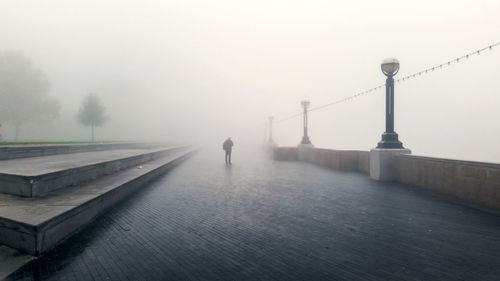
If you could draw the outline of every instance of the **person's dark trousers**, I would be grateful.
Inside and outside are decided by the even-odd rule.
[[[225,162],[227,163],[231,163],[231,150],[226,150],[225,158]]]

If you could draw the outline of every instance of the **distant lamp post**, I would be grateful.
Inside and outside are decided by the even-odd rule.
[[[273,145],[275,144],[273,139],[272,132],[273,128],[272,130],[273,121],[274,117],[273,116],[269,116],[268,118],[269,122],[269,144]]]
[[[305,99],[301,101],[301,104],[303,108],[303,137],[301,143],[302,144],[311,144],[311,142],[308,136],[308,108],[310,104],[310,101],[306,99]]]
[[[393,77],[398,73],[399,69],[399,61],[395,58],[388,58],[382,61],[381,68],[382,72],[387,76],[386,83],[386,131],[382,135],[382,140],[378,143],[377,148],[390,149],[398,149],[403,148],[403,144],[398,139],[398,134],[394,130],[394,81]]]

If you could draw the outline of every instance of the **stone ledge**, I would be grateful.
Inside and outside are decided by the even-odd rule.
[[[0,192],[2,193],[28,197],[42,197],[54,190],[78,184],[120,171],[161,157],[182,148],[183,147],[171,147],[160,149],[144,149],[114,150],[56,155],[42,157],[5,160],[0,162]]]
[[[53,192],[46,197],[38,199],[25,198],[9,195],[0,195],[0,243],[33,255],[38,255],[51,249],[56,245],[70,236],[107,209],[163,173],[174,167],[194,153],[194,149],[187,149],[147,163],[140,168],[131,168],[109,176],[104,177],[92,182]]]
[[[474,166],[491,168],[500,169],[500,164],[494,163],[465,160],[456,159],[444,158],[440,158],[428,156],[416,155],[401,155],[397,157],[406,157],[410,158],[426,160],[438,162],[450,163],[460,165]]]

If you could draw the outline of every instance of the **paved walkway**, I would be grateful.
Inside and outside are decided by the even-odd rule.
[[[255,153],[245,153],[235,150],[233,154],[234,165],[224,166],[222,151],[211,152],[205,149],[165,176],[117,207],[50,253],[29,264],[11,276],[8,280],[483,280],[500,280],[500,217],[467,208],[405,186],[375,182],[362,174],[337,172],[309,164],[297,162],[273,162]]]

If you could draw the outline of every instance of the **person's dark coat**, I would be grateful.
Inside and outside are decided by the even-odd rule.
[[[232,146],[234,145],[231,139],[227,139],[223,144],[223,150],[227,151],[231,151],[232,150]]]

